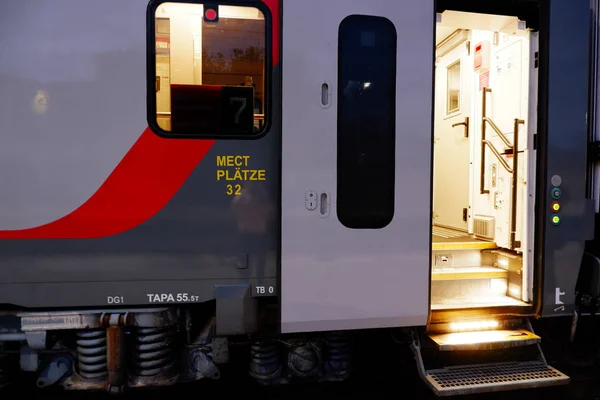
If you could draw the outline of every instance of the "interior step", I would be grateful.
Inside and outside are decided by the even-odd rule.
[[[541,338],[533,333],[524,329],[509,330],[505,329],[487,330],[481,331],[459,332],[428,333],[428,336],[437,344],[439,351],[483,350],[488,350],[490,349],[532,345],[540,342]]]
[[[456,267],[433,267],[432,272],[432,280],[436,281],[453,280],[482,279],[489,279],[502,278],[506,279],[508,275],[508,271],[502,268],[482,266],[474,266]]]
[[[432,251],[447,250],[467,250],[472,249],[476,250],[491,249],[498,248],[497,244],[492,241],[487,241],[465,232],[458,231],[448,228],[439,227],[434,225],[432,228]]]
[[[525,362],[508,362],[457,366],[425,371],[425,380],[438,396],[449,396],[531,388],[568,384],[571,380],[568,376],[541,361],[529,361]]]
[[[490,295],[486,296],[476,295],[470,296],[462,296],[448,297],[432,296],[431,301],[431,311],[469,309],[499,307],[505,307],[509,306],[514,307],[529,307],[530,304],[514,298],[504,295]]]
[[[437,396],[452,396],[552,386],[569,384],[570,377],[548,365],[540,347],[541,338],[534,333],[528,320],[512,319],[510,320],[475,320],[442,323],[428,326],[429,332],[421,332],[413,330],[413,342],[411,347],[415,356],[420,377]]]
[[[453,240],[445,240],[438,238],[434,237],[432,243],[432,251],[449,250],[477,250],[494,249],[499,248],[497,244],[493,242],[485,241],[477,239],[462,238]]]

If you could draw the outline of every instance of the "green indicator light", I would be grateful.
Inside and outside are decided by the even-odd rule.
[[[561,221],[561,219],[558,215],[554,215],[552,218],[552,221],[553,225],[559,225]]]
[[[555,199],[559,199],[561,196],[561,190],[558,188],[553,188],[551,192],[551,196]]]

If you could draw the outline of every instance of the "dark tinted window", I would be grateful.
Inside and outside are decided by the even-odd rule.
[[[391,222],[394,212],[395,167],[396,59],[396,29],[387,18],[355,15],[346,18],[339,26],[338,84],[337,195],[337,212],[340,222],[349,228],[375,229],[382,228]]]

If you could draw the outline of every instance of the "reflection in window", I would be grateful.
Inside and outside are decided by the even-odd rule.
[[[394,26],[387,18],[355,15],[343,20],[339,27],[338,94],[337,210],[339,221],[348,228],[361,229],[382,229],[391,222],[394,212],[396,128],[396,31]]]
[[[456,62],[447,68],[447,108],[446,113],[449,114],[460,111],[460,61]]]
[[[159,4],[156,10],[155,29],[156,57],[156,124],[165,131],[180,134],[235,134],[252,135],[261,132],[265,121],[265,17],[258,8],[243,6],[210,6],[172,2]]]

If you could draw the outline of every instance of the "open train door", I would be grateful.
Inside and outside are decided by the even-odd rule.
[[[430,263],[432,116],[432,99],[435,13],[433,1],[411,0],[327,0],[288,0],[283,4],[282,36],[283,83],[281,296],[281,331],[290,332],[425,325],[428,317]]]

